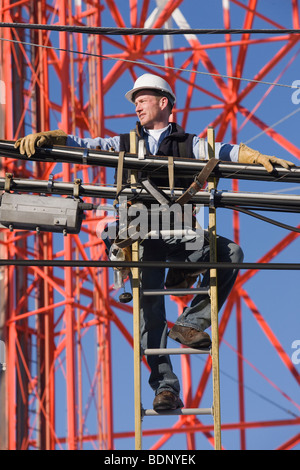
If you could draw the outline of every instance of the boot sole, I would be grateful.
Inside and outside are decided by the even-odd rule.
[[[157,406],[153,407],[154,411],[158,411],[156,412],[163,411],[173,411],[177,409],[180,409],[184,407],[184,405],[181,400],[180,402],[178,402],[177,406],[173,406],[171,407],[166,404],[165,405],[163,404],[155,405]]]
[[[211,345],[211,340],[207,338],[208,339],[202,339],[204,340],[194,343],[189,343],[185,342],[183,337],[179,334],[177,333],[173,333],[171,329],[168,335],[170,338],[188,347],[194,348],[196,349],[209,348]]]

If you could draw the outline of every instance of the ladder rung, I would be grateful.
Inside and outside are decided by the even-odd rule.
[[[187,347],[183,348],[160,348],[154,349],[156,348],[146,349],[142,352],[145,356],[154,355],[169,355],[190,354],[208,354],[212,353],[210,348],[205,349],[185,348]]]
[[[209,289],[205,288],[198,288],[182,289],[178,288],[180,289],[146,289],[141,292],[144,296],[165,295],[177,295],[205,294],[209,294]]]
[[[160,411],[158,412],[152,409],[150,409],[142,410],[142,416],[151,416],[172,415],[213,415],[213,408],[185,408],[181,409],[179,408],[175,410],[170,410]]]

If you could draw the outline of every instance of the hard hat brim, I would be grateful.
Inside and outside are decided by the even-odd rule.
[[[145,90],[152,90],[158,92],[162,94],[162,96],[167,96],[170,100],[171,104],[174,105],[176,98],[174,94],[167,91],[161,88],[153,86],[142,86],[140,87],[134,88],[130,90],[125,94],[125,98],[129,101],[134,104],[134,95],[140,91]]]

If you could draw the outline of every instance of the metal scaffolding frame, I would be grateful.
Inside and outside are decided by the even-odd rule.
[[[133,309],[134,392],[135,412],[135,450],[142,450],[142,420],[148,416],[194,416],[212,415],[214,424],[214,447],[217,451],[222,449],[221,438],[220,379],[219,350],[219,326],[217,292],[217,269],[221,268],[217,261],[216,244],[217,227],[216,206],[216,197],[211,198],[217,188],[217,180],[216,175],[211,177],[208,185],[209,225],[208,229],[211,251],[209,267],[210,271],[210,288],[208,292],[211,303],[212,347],[207,350],[188,348],[147,349],[141,352],[140,343],[140,295],[193,295],[200,290],[196,288],[188,289],[169,289],[149,291],[141,291],[139,269],[146,264],[139,261],[139,241],[134,242],[132,246],[132,261],[126,264],[131,267],[132,275]],[[212,359],[213,395],[212,407],[208,408],[185,408],[172,411],[159,412],[149,409],[144,409],[142,405],[141,386],[141,364],[142,356],[157,355],[160,354],[178,355],[203,354],[210,354]],[[291,194],[286,201],[286,206],[280,206],[281,195],[272,195],[256,194],[254,198],[252,192],[249,203],[253,207],[253,198],[257,204],[262,200],[262,207],[280,210],[288,210],[299,214],[300,208],[300,196],[295,198],[296,204]],[[45,182],[34,180],[35,188],[32,187],[32,180],[22,180],[17,187],[12,174],[7,174],[0,182],[0,188],[7,192],[15,190],[20,191],[43,191],[45,187]],[[208,145],[210,158],[214,158],[214,129],[208,128]],[[7,150],[7,142],[1,142],[0,147],[5,149],[6,158],[19,158],[13,148],[12,144],[8,144],[11,150]],[[128,188],[129,193],[136,193],[138,183],[137,172],[132,171],[132,187]],[[72,183],[73,197],[75,192],[78,198],[81,193],[81,185],[76,182]],[[60,149],[60,153],[56,153],[56,158],[64,160],[64,152],[69,151],[71,155],[73,150]],[[96,187],[87,189],[83,194],[87,196],[100,189]],[[52,194],[54,189],[52,178],[51,185],[47,181],[47,193]],[[137,162],[138,156],[135,148],[131,148],[131,157]],[[60,191],[67,193],[68,186],[63,182]],[[120,267],[118,262],[112,263],[107,262],[102,265]],[[41,151],[51,155],[55,149],[46,149]],[[240,193],[236,193],[239,207],[242,199]],[[0,262],[3,265],[9,265],[9,260],[2,260]],[[293,168],[294,178],[298,172],[298,168]],[[16,259],[15,264],[21,266],[21,261]],[[253,169],[248,178],[253,178]],[[146,195],[140,192],[141,200]],[[63,267],[67,266],[67,262],[63,260]],[[300,265],[295,265],[294,269],[300,269]],[[98,206],[91,204],[91,210]],[[82,265],[87,268],[87,261]],[[116,188],[114,188],[114,198],[116,195]],[[175,263],[167,263],[169,267]],[[105,187],[99,190],[105,192]],[[300,231],[295,226],[294,231]],[[289,266],[282,266],[283,270]],[[185,162],[182,163],[181,172]],[[240,178],[245,178],[244,173]],[[183,190],[177,190],[181,194]],[[42,266],[45,261],[41,260]],[[194,199],[198,198],[196,193]],[[149,157],[149,162],[153,158]],[[191,267],[195,263],[190,263]]]
[[[139,260],[139,241],[134,242],[132,246],[132,261],[122,264],[131,268],[132,274],[133,309],[134,392],[135,414],[135,450],[142,450],[142,420],[148,416],[195,416],[212,415],[214,424],[214,447],[217,451],[222,449],[221,439],[220,378],[219,351],[219,322],[217,292],[217,269],[236,267],[235,264],[217,262],[216,243],[217,229],[216,205],[217,174],[220,178],[220,171],[211,176],[208,185],[208,190],[199,192],[193,198],[193,203],[201,193],[206,193],[206,203],[209,207],[209,225],[208,229],[211,249],[210,260],[207,267],[210,271],[210,288],[208,292],[211,303],[212,347],[207,350],[188,348],[147,349],[141,352],[140,343],[140,295],[193,295],[203,290],[195,288],[188,289],[170,289],[146,291],[140,291],[140,267],[147,264]],[[142,405],[141,386],[141,365],[142,357],[160,354],[179,355],[202,354],[210,354],[212,361],[213,393],[212,407],[206,408],[185,408],[172,411],[159,412],[149,409],[144,409]],[[41,192],[51,196],[53,192],[61,196],[68,194],[77,197],[95,195],[99,190],[102,197],[116,197],[116,187],[109,193],[105,192],[106,187],[91,186],[82,191],[81,182],[67,183],[60,183],[60,188],[57,192],[52,178],[48,182],[35,180],[33,185],[33,180],[15,180],[12,174],[6,174],[5,178],[0,179],[0,188],[6,192],[15,191]],[[252,194],[241,197],[241,193],[236,193],[238,206],[218,203],[219,207],[229,207],[236,210],[241,209],[240,205],[261,205],[260,209],[273,209],[300,213],[300,197],[290,195],[286,198],[276,194]],[[45,149],[40,152],[50,156],[54,151],[56,160],[64,161],[64,155],[67,151],[72,155],[72,150],[67,148]],[[13,144],[2,141],[0,147],[5,149],[5,157],[10,158],[19,158],[14,149]],[[210,158],[214,158],[214,129],[208,128],[208,145]],[[128,188],[128,194],[135,194],[138,188],[139,183],[136,171],[132,171],[132,186]],[[15,261],[0,259],[0,265],[4,266],[13,265],[18,266],[27,265],[20,260]],[[120,268],[119,262],[96,262],[96,266]],[[135,148],[130,148],[130,158],[137,162],[139,157]],[[92,264],[87,262],[79,263],[75,261],[69,267],[79,266],[86,267]],[[179,266],[186,268],[186,263],[173,263],[167,262],[166,266]],[[139,200],[147,199],[147,194],[139,191]],[[178,171],[182,172],[185,162],[188,167],[190,162],[181,161],[182,165]],[[293,178],[297,178],[298,170],[297,166],[293,170]],[[257,167],[251,170],[248,178],[251,179]],[[293,264],[293,269],[300,270],[300,264]],[[288,269],[292,267],[284,264],[279,268]],[[182,194],[182,190],[175,189],[176,195]],[[64,260],[61,265],[67,268],[68,262]],[[261,266],[255,262],[251,270]],[[90,209],[95,209],[98,205],[90,204]],[[287,227],[295,231],[300,232],[298,228]],[[41,265],[45,266],[46,260],[41,260]],[[152,262],[153,266],[163,264]],[[197,268],[201,267],[201,263],[196,263]],[[156,158],[149,156],[150,162]],[[189,263],[192,269],[195,263]],[[244,173],[240,178],[247,178]],[[235,178],[239,178],[237,171]],[[278,265],[272,268],[279,269]],[[272,177],[277,180],[277,175]],[[126,153],[124,158],[126,162]],[[39,156],[34,158],[43,158]]]

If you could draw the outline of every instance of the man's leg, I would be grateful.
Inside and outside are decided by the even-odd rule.
[[[211,308],[209,294],[200,294],[195,296],[190,306],[185,308],[182,313],[178,318],[174,326],[169,333],[170,337],[191,347],[208,347],[210,344],[210,340],[207,334],[202,332],[211,325]],[[217,260],[220,262],[227,262],[238,263],[243,261],[243,253],[240,247],[229,239],[219,236],[217,238]],[[217,269],[218,289],[218,308],[220,310],[228,296],[235,282],[238,273],[238,269]],[[186,252],[186,261],[191,262],[209,262],[209,244],[207,240],[200,251]],[[209,288],[210,284],[210,274],[208,269],[204,275],[200,287]],[[181,254],[178,258],[182,258]],[[183,337],[186,336],[186,341]]]
[[[141,295],[141,345],[143,349],[154,348],[166,348],[167,342],[167,327],[164,296],[160,295],[154,296],[145,296]],[[180,386],[178,378],[173,371],[169,355],[146,356],[151,370],[149,382],[157,397],[162,392],[172,392],[177,400],[169,406],[179,408],[182,404],[179,399]],[[141,268],[141,289],[162,289],[164,286],[165,268]],[[140,245],[140,258],[142,261],[165,260],[165,249],[162,240],[144,240]],[[157,407],[168,409],[166,402],[173,401],[173,397],[165,394],[156,399],[158,402]]]

